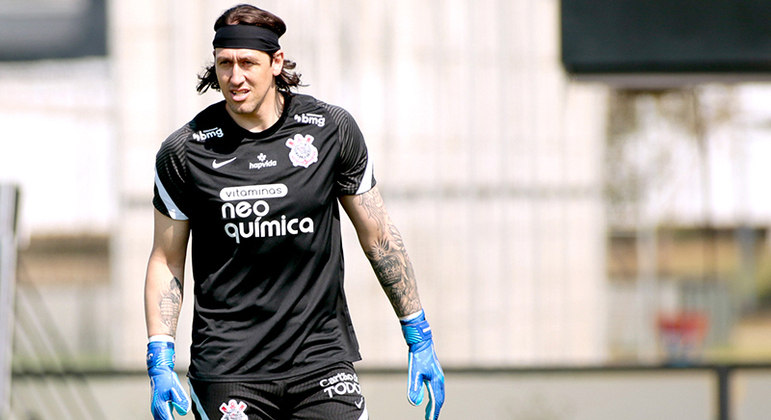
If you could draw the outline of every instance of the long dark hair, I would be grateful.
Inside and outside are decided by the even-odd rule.
[[[274,32],[280,37],[286,32],[286,26],[283,20],[272,13],[247,4],[240,4],[225,11],[215,22],[214,31],[226,25],[249,24],[267,28]],[[296,63],[291,60],[285,59],[281,73],[274,78],[278,90],[288,92],[293,88],[301,86],[300,79],[301,75],[293,71],[296,67]],[[205,69],[203,73],[198,75],[199,80],[196,88],[199,94],[204,94],[208,89],[221,90],[217,79],[215,65],[212,64]],[[272,58],[276,51],[268,51],[267,54]]]

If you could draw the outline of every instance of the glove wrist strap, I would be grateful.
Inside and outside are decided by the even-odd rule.
[[[407,320],[402,320],[400,321],[402,332],[407,344],[412,348],[423,343],[430,343],[432,339],[432,334],[430,326],[426,319],[423,310],[418,315]]]
[[[148,343],[147,350],[147,368],[150,369],[161,367],[166,367],[172,371],[174,367],[175,357],[174,343],[165,341],[152,341]]]

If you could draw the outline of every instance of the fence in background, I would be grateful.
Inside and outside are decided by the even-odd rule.
[[[16,228],[19,188],[12,185],[0,184],[0,419],[9,411],[10,385],[11,348],[14,310],[13,305],[16,264]]]
[[[80,365],[72,353],[63,335],[38,290],[32,283],[16,289],[15,300],[15,322],[13,334],[13,376],[10,397],[10,419],[33,420],[52,418],[51,410],[55,410],[55,418],[60,419],[85,420],[107,419],[101,405],[94,403],[99,399],[93,391],[88,376],[79,369]],[[32,382],[24,378],[35,378]],[[0,420],[7,418],[0,416]]]

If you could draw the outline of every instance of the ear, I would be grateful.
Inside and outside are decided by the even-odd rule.
[[[273,54],[272,61],[272,73],[274,77],[280,75],[283,69],[285,55],[283,50],[279,50]]]

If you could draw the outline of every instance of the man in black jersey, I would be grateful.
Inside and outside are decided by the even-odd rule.
[[[155,419],[173,419],[172,409],[183,415],[192,407],[196,419],[264,420],[269,419],[368,419],[367,408],[352,363],[361,359],[343,291],[343,262],[338,201],[352,221],[362,247],[399,319],[409,348],[408,399],[415,405],[422,403],[425,386],[429,396],[425,419],[437,420],[444,398],[444,376],[435,355],[431,331],[421,307],[413,271],[401,236],[384,209],[362,134],[349,112],[309,96],[289,92],[301,82],[277,42],[287,28],[279,17],[250,5],[240,5],[226,11],[215,23],[214,63],[200,78],[199,93],[211,87],[221,91],[225,100],[210,106],[164,140],[156,157],[154,239],[145,281],[145,312],[149,339],[147,361],[152,388],[151,411]],[[187,244],[191,238],[195,301],[189,377],[191,399],[174,373],[174,337],[182,300]]]

